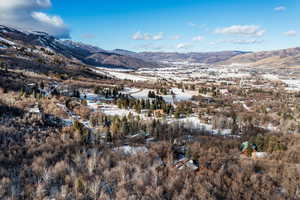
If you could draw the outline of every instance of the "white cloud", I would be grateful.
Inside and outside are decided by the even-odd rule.
[[[181,35],[175,35],[170,38],[172,40],[177,40],[181,39]]]
[[[58,37],[65,38],[69,37],[69,30],[65,24],[61,17],[55,15],[51,16],[43,12],[40,11],[51,8],[52,5],[51,0],[0,0],[0,24],[32,31],[40,31],[45,32]]]
[[[158,33],[157,35],[153,35],[152,38],[154,40],[162,40],[164,37],[164,33],[162,32]]]
[[[284,35],[292,37],[297,35],[297,32],[294,30],[289,30],[291,31],[284,32]]]
[[[176,48],[179,49],[188,49],[192,47],[193,45],[189,43],[180,43],[176,45]]]
[[[215,32],[216,34],[233,35],[239,35],[250,36],[259,37],[264,35],[266,31],[262,29],[258,26],[254,25],[234,25],[232,26],[221,28],[216,29]]]
[[[204,40],[204,37],[202,36],[197,36],[193,38],[193,41],[200,41]]]
[[[274,10],[277,11],[285,11],[286,9],[286,7],[282,6],[277,6],[279,7],[275,7]]]
[[[57,16],[50,16],[44,13],[40,12],[33,12],[32,15],[32,17],[38,21],[43,22],[41,23],[46,23],[50,25],[52,25],[58,27],[63,26],[64,24],[64,23],[61,17]]]
[[[147,33],[142,33],[140,31],[136,32],[134,35],[133,33],[132,39],[137,40],[161,40],[164,38],[164,34],[163,32],[157,33],[159,34],[154,35]]]
[[[144,34],[140,32],[136,32],[132,37],[132,39],[137,40],[149,40],[152,38],[149,36],[150,35],[146,33]]]

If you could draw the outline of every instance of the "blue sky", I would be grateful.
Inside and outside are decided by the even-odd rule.
[[[55,24],[56,29],[50,29],[62,35],[66,29],[73,40],[80,41],[98,46],[105,49],[112,49],[119,48],[136,51],[205,51],[238,50],[257,51],[278,49],[299,46],[300,32],[300,7],[299,0],[150,0],[80,0],[39,0],[52,4],[40,10],[47,15],[36,15],[35,19]]]

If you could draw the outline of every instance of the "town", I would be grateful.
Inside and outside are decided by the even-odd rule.
[[[271,2],[254,0],[248,1],[181,1],[92,1],[15,0],[0,2],[0,200],[215,200],[250,200],[254,199],[295,200],[300,198],[300,47],[293,47],[299,40],[298,29],[299,3],[291,0]]]

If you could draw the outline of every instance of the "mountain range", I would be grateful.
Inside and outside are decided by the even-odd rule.
[[[82,62],[83,64],[90,65],[98,67],[111,67],[126,68],[135,69],[143,67],[159,67],[160,65],[154,62],[148,62],[134,57],[123,55],[108,51],[106,51],[100,48],[85,44],[68,40],[59,40],[52,36],[45,33],[39,32],[29,32],[9,27],[4,26],[0,26],[0,43],[2,50],[6,48],[12,47],[16,48],[21,47],[27,48],[42,47],[65,57],[69,59],[73,59]]]
[[[0,56],[7,56],[12,54],[14,49],[20,48],[31,49],[32,51],[38,47],[48,50],[73,62],[77,62],[86,65],[98,67],[125,68],[125,69],[154,68],[167,66],[166,63],[179,62],[201,63],[218,65],[220,64],[225,65],[234,64],[246,64],[247,66],[260,67],[266,66],[279,67],[296,67],[300,66],[300,47],[273,51],[252,52],[240,51],[200,52],[181,53],[173,52],[134,52],[121,49],[117,49],[110,51],[94,46],[70,40],[60,40],[46,33],[40,32],[27,31],[0,25]]]

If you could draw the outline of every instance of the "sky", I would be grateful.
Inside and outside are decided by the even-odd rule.
[[[33,0],[0,0],[0,24],[16,26],[26,29],[39,30],[44,31],[61,38],[67,38],[97,46],[109,50],[118,48],[133,51],[195,52],[201,52],[231,50],[254,51],[273,50],[300,46],[300,5],[299,0],[150,0]]]

